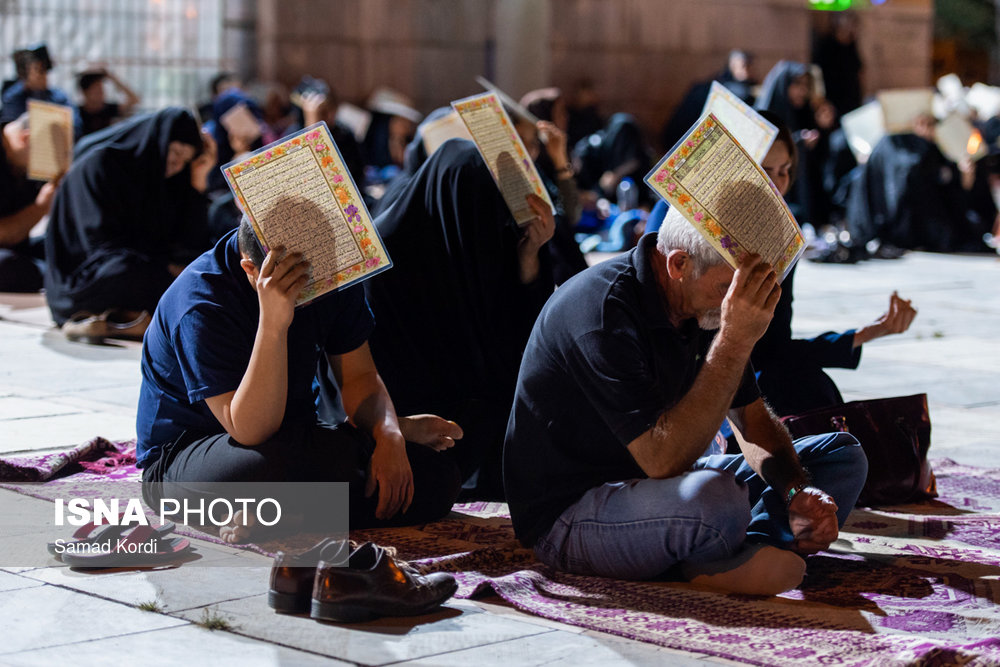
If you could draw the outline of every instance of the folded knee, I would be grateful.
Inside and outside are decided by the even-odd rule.
[[[681,494],[687,514],[694,512],[700,517],[703,524],[715,530],[730,546],[736,546],[742,543],[751,519],[751,515],[747,488],[729,472],[717,470],[701,470],[688,473],[681,487]]]

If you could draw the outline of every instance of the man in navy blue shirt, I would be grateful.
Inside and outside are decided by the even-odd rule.
[[[732,592],[774,594],[797,586],[804,573],[803,555],[829,547],[856,501],[866,477],[867,461],[855,438],[842,432],[793,441],[762,400],[749,365],[750,352],[770,320],[781,291],[773,269],[754,254],[746,257],[736,271],[675,211],[670,211],[657,235],[645,235],[635,249],[575,276],[556,291],[537,319],[523,358],[505,442],[504,465],[505,488],[517,537],[549,566],[569,572],[632,579],[674,576]],[[725,416],[735,424],[743,455],[703,456]]]
[[[182,485],[192,482],[305,481],[350,481],[351,526],[415,523],[436,519],[448,512],[460,488],[456,464],[435,450],[448,448],[463,434],[457,425],[434,415],[398,418],[368,350],[367,340],[374,323],[361,286],[351,286],[295,310],[295,298],[307,281],[308,264],[298,253],[282,256],[283,248],[272,248],[265,258],[247,220],[186,268],[163,295],[144,338],[141,387],[137,417],[137,458],[146,482]],[[344,410],[351,422],[335,425],[318,423],[312,386],[320,354],[325,354],[340,385]]]

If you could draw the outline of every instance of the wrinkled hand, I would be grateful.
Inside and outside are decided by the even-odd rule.
[[[401,433],[406,441],[427,446],[434,450],[439,451],[453,447],[456,439],[461,439],[464,434],[460,426],[456,423],[431,414],[420,414],[398,418]]]
[[[519,241],[517,249],[520,271],[520,279],[522,284],[529,284],[537,278],[540,267],[538,253],[541,247],[553,237],[555,229],[555,221],[552,211],[546,202],[536,194],[532,193],[526,196],[526,201],[535,213],[536,217],[522,228],[522,235]]]
[[[795,550],[801,554],[811,554],[826,549],[837,538],[839,531],[836,514],[837,506],[831,497],[820,489],[813,487],[805,487],[793,497],[788,509],[789,515],[789,525],[795,540]]]
[[[569,164],[569,159],[567,153],[567,139],[566,134],[553,123],[549,121],[538,121],[537,126],[540,137],[544,137],[544,141],[545,149],[553,164],[558,169]]]
[[[413,476],[406,453],[405,442],[401,434],[393,437],[376,438],[376,446],[370,462],[368,478],[366,483],[365,496],[370,497],[378,490],[378,501],[375,514],[376,518],[383,520],[389,519],[401,511],[405,513],[410,507],[414,494]]]
[[[890,303],[888,311],[884,313],[871,324],[855,332],[855,347],[869,341],[883,336],[902,333],[908,329],[917,315],[917,310],[912,307],[910,300],[902,299],[895,290],[890,297]]]
[[[751,254],[744,257],[734,275],[722,304],[720,335],[727,337],[731,341],[751,346],[764,334],[770,322],[781,293],[776,274],[770,265],[762,261],[759,255]]]
[[[302,253],[293,253],[283,257],[284,248],[280,246],[271,249],[265,258],[257,277],[256,286],[260,308],[260,327],[265,330],[284,331],[289,327],[293,319],[296,297],[308,281],[309,262],[302,260]]]
[[[191,186],[200,192],[204,192],[207,188],[207,181],[208,175],[215,166],[217,161],[217,146],[211,134],[203,130],[201,134],[202,142],[202,151],[191,163]]]

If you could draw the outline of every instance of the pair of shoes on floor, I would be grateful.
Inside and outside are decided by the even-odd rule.
[[[95,344],[101,344],[107,338],[137,341],[142,341],[145,332],[151,322],[151,314],[147,311],[142,311],[137,315],[133,312],[111,309],[97,315],[84,311],[75,314],[66,322],[61,327],[64,334],[69,341],[79,341]]]
[[[134,567],[151,567],[165,564],[175,561],[189,550],[190,543],[188,539],[168,536],[175,530],[175,523],[167,522],[158,527],[140,524],[134,526],[114,524],[105,525],[90,523],[80,527],[69,540],[58,540],[47,545],[48,551],[58,560],[72,567],[93,568]]]
[[[452,575],[445,573],[422,574],[403,561],[397,560],[389,550],[368,541],[352,551],[350,541],[327,538],[297,557],[279,552],[271,569],[268,605],[280,613],[309,613],[313,619],[343,623],[363,622],[381,616],[409,616],[429,613],[451,597],[457,589],[457,583]]]

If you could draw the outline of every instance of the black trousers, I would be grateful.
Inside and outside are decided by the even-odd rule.
[[[21,243],[11,248],[0,248],[0,292],[15,292],[22,293],[37,292],[41,290],[43,285],[43,280],[41,267],[45,249],[35,239]]]
[[[144,470],[143,481],[161,489],[164,497],[177,498],[200,495],[194,491],[186,495],[185,484],[218,482],[348,482],[350,491],[350,528],[412,525],[434,521],[448,514],[458,495],[461,481],[458,468],[452,459],[422,445],[407,442],[406,449],[414,480],[414,496],[409,510],[384,521],[374,517],[379,492],[366,499],[364,494],[374,442],[369,436],[347,423],[336,426],[320,423],[316,424],[286,426],[266,442],[252,447],[241,445],[226,433],[203,436],[183,436],[165,448],[159,458]]]

